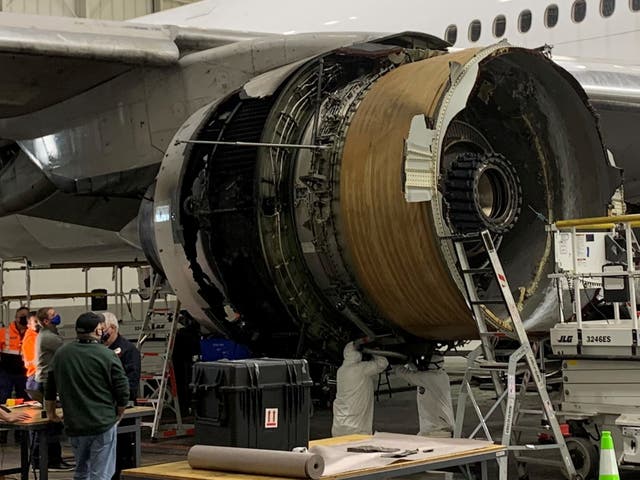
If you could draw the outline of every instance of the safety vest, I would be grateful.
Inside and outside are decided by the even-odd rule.
[[[22,338],[19,331],[16,326],[15,321],[12,321],[8,327],[3,327],[0,331],[3,331],[0,334],[0,349],[3,354],[9,354],[20,355],[21,349]]]
[[[38,334],[37,332],[28,328],[22,341],[22,356],[26,371],[26,375],[27,377],[35,375],[37,366],[36,347],[36,342]]]

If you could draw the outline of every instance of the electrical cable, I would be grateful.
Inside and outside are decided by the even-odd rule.
[[[584,314],[584,310],[589,306],[591,306],[602,318],[603,319],[607,319],[606,315],[596,306],[595,301],[597,300],[597,296],[599,293],[600,289],[598,289],[592,298],[589,298],[588,294],[587,294],[586,290],[582,290],[582,291],[586,298],[588,303],[581,309]]]
[[[587,433],[590,439],[596,442],[599,442],[601,437],[601,434],[597,423],[594,423],[595,431],[596,431],[596,435],[595,437],[589,432],[585,429],[586,433]]]

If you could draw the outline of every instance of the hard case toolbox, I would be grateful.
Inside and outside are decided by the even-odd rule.
[[[295,447],[307,446],[309,437],[310,389],[312,382],[306,360],[276,359],[223,360],[212,362],[199,362],[194,365],[192,386],[195,400],[195,428],[196,442],[201,444],[282,450],[290,450]]]

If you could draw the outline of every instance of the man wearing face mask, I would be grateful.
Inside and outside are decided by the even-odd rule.
[[[36,343],[37,360],[36,373],[36,381],[44,388],[43,384],[46,383],[48,373],[51,360],[57,349],[62,346],[63,340],[56,327],[61,323],[61,318],[52,307],[44,307],[37,310],[37,320],[41,327],[40,333],[38,335]]]
[[[44,307],[37,310],[37,320],[40,326],[40,331],[38,334],[36,342],[36,351],[37,361],[35,378],[40,391],[45,390],[52,360],[55,353],[63,344],[63,340],[56,327],[61,324],[61,318],[52,307]],[[49,437],[48,447],[49,457],[49,470],[54,471],[65,471],[72,470],[74,466],[63,460],[61,446],[57,434],[61,433],[51,431]],[[35,444],[39,444],[38,440]]]
[[[30,399],[25,391],[26,381],[26,375],[25,368],[21,354],[21,348],[23,339],[27,330],[29,310],[25,305],[16,310],[14,321],[9,325],[0,329],[0,403],[4,404],[14,389],[17,398]]]
[[[117,317],[112,312],[103,312],[104,322],[104,328],[101,337],[101,342],[117,355],[124,369],[129,385],[129,404],[134,405],[138,393],[141,373],[141,356],[139,351],[134,344],[119,334],[119,325]],[[116,469],[112,478],[115,480],[119,479],[121,470],[135,467],[135,433],[130,432],[128,433],[122,433],[117,436],[116,457]],[[126,421],[132,424],[132,420]]]
[[[141,373],[141,358],[140,353],[134,344],[119,334],[119,324],[116,316],[110,312],[103,312],[102,314],[105,320],[105,327],[101,339],[102,343],[115,352],[122,364],[129,382],[130,396],[130,402],[135,402],[138,392]]]
[[[115,471],[116,455],[116,434],[118,422],[122,419],[129,396],[128,382],[121,363],[115,353],[99,343],[105,329],[103,316],[92,312],[88,312],[79,316],[76,322],[77,341],[69,343],[58,350],[52,361],[45,393],[45,403],[49,419],[53,422],[61,422],[56,412],[56,393],[59,393],[64,415],[64,423],[72,445],[77,464],[74,479],[87,479],[106,480],[111,478]]]

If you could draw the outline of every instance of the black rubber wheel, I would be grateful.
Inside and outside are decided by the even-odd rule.
[[[569,480],[592,480],[597,478],[599,459],[598,449],[589,439],[581,437],[567,437],[565,441],[574,465],[578,477],[570,478],[565,470],[563,469],[564,476]]]

